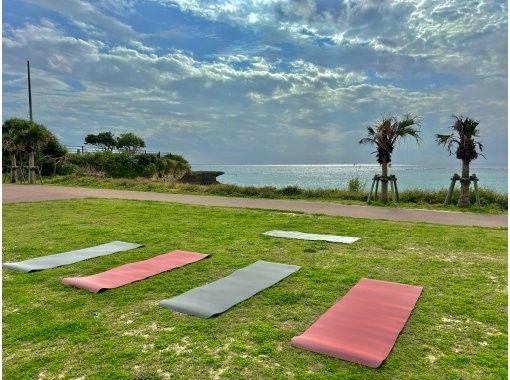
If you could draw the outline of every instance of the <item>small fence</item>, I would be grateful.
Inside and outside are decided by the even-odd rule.
[[[65,145],[69,153],[74,154],[78,154],[109,151],[113,153],[122,153],[126,151],[120,150],[115,148],[113,149],[102,149],[97,147],[84,145],[79,146],[69,145]],[[170,152],[157,151],[153,150],[143,149],[139,149],[135,153],[142,154],[146,154],[157,155],[159,158],[163,155],[170,154]]]

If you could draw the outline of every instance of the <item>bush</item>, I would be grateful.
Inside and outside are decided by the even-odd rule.
[[[76,165],[71,163],[65,162],[60,164],[57,167],[56,174],[61,175],[71,175],[79,172],[80,168]]]
[[[188,163],[189,162],[180,155],[172,154],[173,153],[169,153],[165,155],[164,154],[163,158],[166,158],[171,160],[180,162],[184,163]]]
[[[279,190],[279,192],[281,195],[290,196],[296,196],[301,194],[302,192],[302,191],[299,187],[295,186],[288,186]]]
[[[365,185],[364,184],[359,177],[352,177],[348,182],[347,190],[350,192],[354,193],[363,192],[364,190]]]
[[[155,163],[149,163],[143,170],[142,176],[149,178],[153,177],[156,173],[157,172],[157,168]]]
[[[178,178],[190,170],[189,164],[183,158],[182,161],[177,161],[167,158],[151,154],[146,154],[114,153],[110,151],[76,154],[72,154],[68,155],[68,161],[82,169],[86,173],[92,174],[103,173],[106,177],[121,178],[152,177],[156,175],[161,178],[165,177]]]

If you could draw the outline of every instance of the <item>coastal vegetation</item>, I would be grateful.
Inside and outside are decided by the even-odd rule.
[[[269,186],[258,187],[254,186],[242,186],[230,184],[202,185],[180,183],[176,181],[169,181],[165,182],[141,178],[131,179],[98,177],[87,175],[75,174],[66,176],[57,176],[47,179],[46,183],[55,185],[145,191],[205,195],[278,199],[301,199],[334,202],[349,204],[366,204],[368,194],[359,178],[350,181],[344,188],[332,189],[306,189],[295,186],[289,186],[281,188]],[[464,210],[456,206],[443,204],[447,191],[446,189],[433,190],[412,189],[400,191],[400,203],[389,202],[385,203],[379,202],[373,202],[374,205],[393,207],[427,208],[443,210]],[[508,197],[506,193],[501,193],[488,188],[481,187],[480,191],[481,207],[471,207],[468,211],[496,213],[506,212],[508,205]],[[460,191],[456,190],[453,196],[458,196]]]
[[[470,163],[480,155],[482,156],[483,145],[474,139],[480,136],[478,128],[479,122],[467,117],[453,115],[454,123],[450,128],[454,132],[450,134],[436,134],[436,142],[446,147],[451,156],[456,145],[455,153],[456,157],[462,161],[461,189],[458,204],[459,207],[469,207],[472,202],[469,195],[470,179]]]
[[[10,179],[15,182],[18,171],[11,169],[17,166],[23,167],[24,163],[36,163],[40,168],[42,175],[50,176],[45,179],[45,183],[74,186],[210,195],[283,199],[304,199],[356,204],[364,204],[369,196],[364,184],[359,177],[351,178],[344,188],[330,189],[305,189],[295,186],[279,188],[269,186],[259,187],[224,184],[204,185],[178,182],[193,173],[190,164],[184,157],[170,153],[162,155],[141,152],[141,148],[145,146],[143,139],[131,133],[124,133],[117,137],[108,131],[85,136],[85,143],[99,149],[94,152],[70,153],[45,126],[26,120],[13,118],[5,121],[2,129],[4,161],[4,169],[11,167]],[[376,125],[368,128],[368,136],[360,140],[360,144],[371,144],[376,146],[376,158],[381,165],[383,177],[388,175],[388,169],[396,143],[410,136],[419,142],[418,117],[407,114],[400,120],[392,116],[381,119]],[[400,203],[388,202],[386,181],[382,181],[382,199],[374,205],[455,210],[474,202],[475,194],[469,194],[469,183],[463,183],[461,189],[454,191],[453,196],[459,198],[458,207],[443,204],[447,193],[446,189],[431,190],[415,189],[400,191]],[[463,177],[469,176],[469,163],[480,155],[483,146],[474,139],[478,136],[477,122],[469,118],[455,117],[454,133],[447,135],[436,135],[436,142],[446,146],[451,155],[456,145],[456,156],[463,161]],[[471,207],[471,211],[496,213],[507,212],[508,195],[481,186],[480,191],[480,207]]]
[[[35,167],[39,168],[41,174],[46,176],[53,175],[69,175],[73,174],[92,175],[99,182],[102,177],[119,178],[151,178],[166,181],[178,180],[190,171],[190,165],[186,159],[179,155],[169,153],[164,155],[156,154],[141,153],[140,149],[145,147],[145,142],[139,137],[132,133],[123,133],[116,137],[110,132],[101,132],[96,135],[90,134],[85,137],[85,144],[92,145],[100,150],[95,152],[69,153],[54,134],[43,125],[29,120],[10,118],[3,123],[2,127],[3,167],[4,171],[10,167],[10,182],[17,182],[19,174],[23,174],[27,170],[29,183],[35,183]]]
[[[293,376],[297,379],[507,379],[507,229],[463,227],[321,216],[296,213],[183,205],[154,202],[87,199],[11,204],[3,206],[3,261],[16,261],[41,256],[118,240],[143,243],[142,248],[54,269],[27,274],[3,271],[3,378],[8,379],[143,379],[162,380],[175,377],[182,379],[287,379]],[[300,334],[362,277],[423,286],[424,291],[387,361],[378,370],[291,347],[289,343],[292,337]],[[299,265],[302,269],[283,281],[233,308],[219,317],[205,320],[172,312],[159,306],[159,301],[225,276],[257,259]],[[210,253],[212,258],[117,289],[97,294],[65,286],[60,281],[63,277],[90,275],[127,263],[146,259],[176,249]],[[269,228],[363,237],[353,245],[274,238],[260,235]]]
[[[86,145],[90,145],[102,150],[108,150],[113,151],[116,146],[116,140],[113,134],[109,131],[107,132],[101,132],[97,134],[90,134],[86,136],[84,141]]]
[[[145,147],[145,141],[140,137],[132,133],[122,133],[119,137],[115,137],[112,132],[108,131],[109,132],[101,132],[96,135],[94,134],[90,134],[85,137],[85,144],[90,145],[102,150],[108,151],[112,151],[115,149],[122,151],[133,153],[137,153],[140,149]]]
[[[32,169],[37,165],[40,167],[42,175],[56,174],[58,166],[63,160],[68,150],[60,143],[55,135],[47,128],[43,125],[28,120],[16,118],[11,118],[4,121],[2,128],[2,147],[3,163],[4,167],[10,166],[10,181],[15,182],[18,180],[19,168],[25,165],[28,169],[28,179],[30,183],[35,183],[35,171]]]
[[[132,152],[122,152],[114,153],[109,150],[95,152],[87,152],[79,154],[71,154],[67,157],[65,169],[68,174],[93,175],[98,182],[107,177],[114,178],[135,178],[139,177],[159,179],[163,181],[168,180],[175,180],[180,178],[190,170],[190,164],[181,156],[172,154],[168,154],[161,156],[154,154],[132,154]]]

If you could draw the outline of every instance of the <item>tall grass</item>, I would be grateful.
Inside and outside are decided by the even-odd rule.
[[[252,186],[242,186],[229,184],[203,185],[187,184],[172,182],[164,182],[142,178],[134,179],[100,178],[89,176],[72,175],[68,176],[57,176],[46,179],[46,183],[97,188],[104,188],[172,193],[182,193],[206,195],[278,199],[303,199],[327,201],[341,201],[347,203],[365,203],[369,195],[361,181],[354,179],[350,181],[345,189],[305,189],[295,186],[289,186],[281,188],[269,186],[258,187]],[[435,208],[441,208],[446,196],[447,190],[443,189],[435,190],[409,189],[400,192],[400,205],[421,206],[431,205]],[[491,189],[481,187],[480,192],[481,206],[495,211],[508,209],[508,198],[507,194],[497,192]],[[460,190],[455,190],[452,200],[458,199]],[[470,199],[475,203],[475,197],[473,192]]]

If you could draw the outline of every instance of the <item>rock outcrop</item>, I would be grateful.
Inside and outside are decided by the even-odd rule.
[[[191,171],[183,176],[179,181],[183,183],[196,184],[204,185],[219,184],[217,177],[225,173],[221,171]]]

